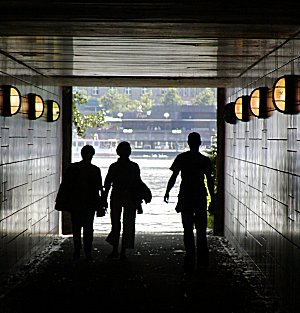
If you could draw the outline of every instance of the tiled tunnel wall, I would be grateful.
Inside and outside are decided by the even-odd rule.
[[[53,122],[47,122],[45,118],[34,120],[29,120],[27,115],[20,112],[16,115],[11,117],[0,116],[0,244],[0,278],[12,272],[46,246],[58,232],[58,213],[54,209],[54,202],[60,178],[61,164],[61,121]],[[39,95],[45,100],[54,100],[61,104],[60,88],[52,86],[51,82],[48,78],[37,73],[17,61],[0,54],[0,85],[8,84],[18,88],[22,96],[22,102],[28,93],[35,93]]]
[[[284,306],[288,308],[289,312],[298,312],[300,303],[299,299],[300,287],[300,150],[300,115],[287,115],[274,111],[272,116],[267,119],[252,118],[249,122],[238,122],[234,125],[226,124],[225,179],[225,235],[242,253],[246,252],[259,267],[275,288]],[[228,89],[227,93],[229,102],[235,101],[237,97],[250,94],[252,90],[258,87],[272,87],[276,79],[283,75],[294,74],[300,74],[299,65],[300,56],[299,45],[299,37],[288,41],[241,77],[235,81],[236,88]]]

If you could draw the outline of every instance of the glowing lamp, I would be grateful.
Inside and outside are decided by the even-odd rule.
[[[245,122],[247,122],[249,121],[252,114],[250,110],[250,97],[248,96],[240,96],[242,97],[238,97],[235,102],[235,114],[238,120]]]
[[[259,118],[263,118],[264,119],[270,117],[275,109],[272,100],[272,90],[267,87],[260,87],[258,88],[253,90],[251,94],[250,95],[250,109],[253,115]]]
[[[54,122],[58,120],[60,116],[60,108],[59,104],[55,101],[51,100],[47,100],[46,102],[47,106],[47,121],[50,122]]]
[[[296,75],[286,75],[277,79],[273,87],[272,99],[274,105],[277,110],[285,114],[296,114],[300,112],[300,76]]]
[[[40,96],[33,93],[29,93],[31,94],[28,94],[28,104],[29,108],[28,115],[29,119],[34,120],[38,119],[39,118],[43,115],[44,109],[44,102],[42,98]]]
[[[16,114],[19,112],[21,105],[21,95],[18,89],[12,86],[8,85],[3,85],[2,87],[1,85],[0,98],[0,102],[1,114],[4,116],[11,116]]]

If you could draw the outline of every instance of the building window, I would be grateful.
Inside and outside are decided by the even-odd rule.
[[[132,89],[130,87],[126,87],[125,90],[125,94],[130,96],[132,93]]]
[[[93,87],[92,91],[92,95],[99,95],[99,91],[98,87]]]
[[[142,88],[142,90],[141,94],[143,95],[147,93],[148,89],[149,88]]]

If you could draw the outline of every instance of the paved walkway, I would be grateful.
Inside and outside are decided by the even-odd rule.
[[[206,269],[198,269],[193,276],[185,276],[182,270],[183,252],[182,233],[177,234],[136,234],[136,249],[129,251],[127,260],[108,260],[107,256],[112,248],[105,242],[105,235],[97,234],[94,243],[94,260],[89,262],[82,257],[79,261],[72,262],[72,242],[70,238],[56,240],[53,245],[25,267],[16,275],[8,280],[1,288],[0,313],[80,313],[100,312],[105,313],[126,312],[143,313],[216,312],[227,313],[276,313],[283,312],[278,309],[277,303],[264,286],[263,278],[256,272],[248,268],[244,262],[236,256],[233,250],[222,237],[208,236],[210,248],[210,266]]]

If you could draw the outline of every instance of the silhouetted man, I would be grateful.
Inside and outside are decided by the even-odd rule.
[[[81,150],[82,161],[78,162],[72,163],[68,168],[63,178],[56,200],[56,206],[58,210],[63,210],[70,211],[71,215],[74,249],[74,253],[73,255],[74,261],[80,257],[81,243],[81,229],[83,229],[83,237],[84,251],[87,259],[92,260],[91,250],[92,252],[93,230],[93,225],[95,213],[100,204],[100,197],[99,192],[103,192],[102,180],[100,168],[90,163],[95,153],[94,148],[90,145],[86,145]]]
[[[184,260],[184,269],[186,273],[194,271],[196,254],[195,251],[195,242],[193,230],[195,225],[197,235],[197,263],[198,267],[207,266],[209,262],[209,257],[206,234],[207,222],[207,190],[205,184],[206,177],[208,189],[211,197],[211,210],[213,209],[214,197],[214,186],[212,176],[212,167],[210,159],[199,152],[199,148],[201,144],[201,138],[199,133],[193,132],[188,135],[188,144],[191,151],[183,152],[177,156],[170,168],[173,172],[168,182],[164,199],[167,203],[169,199],[169,193],[176,181],[177,176],[181,171],[181,181],[176,211],[181,213],[183,227],[184,229],[184,243],[186,252]]]

